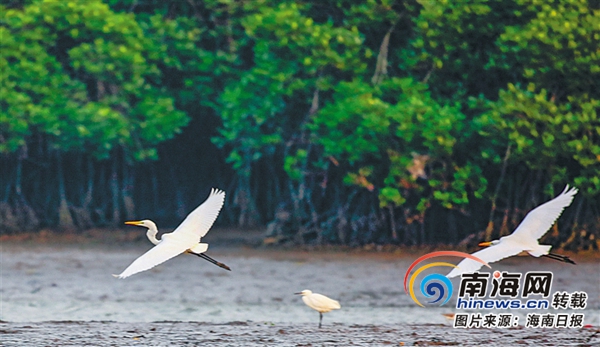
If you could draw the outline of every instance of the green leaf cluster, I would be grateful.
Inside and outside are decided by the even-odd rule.
[[[21,9],[1,9],[2,16],[0,20],[1,49],[0,66],[2,70],[0,128],[2,139],[0,152],[11,153],[24,146],[33,135],[41,135],[54,148],[61,151],[87,151],[99,158],[106,158],[114,148],[124,148],[132,159],[156,158],[155,146],[178,132],[188,121],[187,115],[176,109],[174,99],[158,83],[162,74],[157,64],[162,57],[155,53],[159,48],[158,42],[146,36],[143,29],[131,14],[116,13],[100,1],[33,1]]]
[[[515,220],[539,198],[547,198],[568,182],[580,188],[586,200],[573,220],[594,221],[600,187],[600,84],[600,9],[594,0],[564,0],[454,1],[446,0],[284,1],[264,0],[245,2],[215,0],[199,1],[119,0],[59,1],[30,0],[10,3],[0,8],[0,153],[13,157],[35,142],[61,152],[86,152],[103,161],[121,150],[130,162],[157,158],[157,146],[170,139],[184,147],[212,140],[216,148],[201,148],[214,156],[224,155],[234,171],[240,214],[254,214],[252,207],[270,201],[262,220],[272,220],[276,205],[290,206],[293,227],[323,240],[387,240],[386,225],[394,239],[401,228],[414,236],[414,221],[431,235],[444,228],[444,218],[430,218],[429,213],[448,216],[448,221],[475,215],[472,225],[493,225],[494,219]],[[202,135],[175,137],[192,120],[191,133],[203,127]],[[507,211],[503,217],[494,212],[502,207]]]

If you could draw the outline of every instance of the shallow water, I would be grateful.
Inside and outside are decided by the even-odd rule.
[[[420,308],[403,290],[403,277],[408,267],[419,255],[398,256],[367,253],[285,251],[241,248],[210,248],[208,254],[231,267],[233,271],[229,272],[192,256],[179,256],[153,269],[122,280],[112,278],[111,273],[119,273],[151,246],[143,244],[119,247],[103,245],[56,245],[22,244],[11,242],[2,244],[0,292],[1,296],[0,319],[10,322],[76,321],[154,322],[159,321],[183,321],[223,324],[235,321],[273,324],[318,323],[318,314],[307,307],[294,292],[310,289],[340,301],[343,309],[325,314],[323,325],[341,324],[345,325],[452,324],[443,314],[458,312],[452,300],[444,306]],[[554,273],[552,291],[585,291],[589,296],[585,313],[585,324],[597,327],[600,322],[600,267],[597,260],[578,260],[579,264],[574,266],[545,259],[515,257],[493,264],[494,270],[526,272],[536,270],[548,270]],[[524,321],[526,312],[515,312]]]

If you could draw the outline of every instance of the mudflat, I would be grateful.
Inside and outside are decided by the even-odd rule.
[[[570,255],[579,264],[575,266],[541,258],[514,257],[493,264],[493,269],[512,272],[552,271],[554,275],[552,291],[586,292],[588,297],[583,328],[524,328],[525,316],[529,311],[513,311],[523,324],[509,328],[454,328],[448,316],[459,312],[453,300],[442,306],[419,307],[404,291],[403,278],[410,264],[426,251],[367,252],[352,250],[314,250],[257,248],[219,240],[206,253],[233,268],[230,273],[196,257],[181,255],[153,269],[120,281],[110,275],[119,272],[152,246],[147,242],[112,243],[80,242],[52,243],[5,241],[1,243],[1,281],[0,344],[7,346],[179,346],[189,345],[238,346],[459,345],[485,345],[586,346],[600,345],[600,268],[597,256]],[[317,329],[319,314],[306,306],[293,293],[309,288],[339,301],[343,308],[324,314],[323,329]]]
[[[460,346],[600,346],[600,331],[596,328],[592,329],[564,330],[553,329],[533,330],[523,328],[502,330],[492,329],[455,329],[446,325],[419,324],[397,325],[384,324],[370,325],[358,325],[335,323],[317,329],[315,324],[302,323],[294,324],[287,323],[233,322],[219,324],[196,322],[163,322],[141,323],[63,321],[64,322],[14,323],[0,323],[0,339],[4,346]]]

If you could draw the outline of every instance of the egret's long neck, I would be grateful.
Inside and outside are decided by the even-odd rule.
[[[160,242],[159,241],[156,237],[158,231],[156,227],[152,227],[148,229],[146,234],[148,239],[155,245],[156,245]]]

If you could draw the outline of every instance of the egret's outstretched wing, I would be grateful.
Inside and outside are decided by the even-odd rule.
[[[541,205],[530,211],[516,229],[511,235],[522,238],[529,238],[537,240],[545,234],[555,222],[561,214],[564,209],[571,204],[575,194],[578,192],[577,188],[571,188],[567,185],[562,193],[555,198]]]
[[[178,240],[171,237],[174,235],[169,235],[171,238],[163,238],[160,243],[139,257],[120,274],[114,276],[121,279],[152,268],[184,252],[190,247],[189,242],[184,242],[187,240]]]
[[[491,263],[520,253],[523,249],[521,246],[512,242],[502,242],[500,243],[483,249],[472,254],[472,255],[481,259],[488,263]],[[458,276],[463,273],[471,273],[481,268],[484,264],[471,259],[463,259],[446,277],[450,278]]]
[[[174,235],[179,234],[193,234],[198,237],[197,241],[207,233],[215,221],[223,205],[225,197],[225,192],[217,189],[213,188],[208,198],[204,202],[188,215],[182,223],[177,227],[173,233]]]

